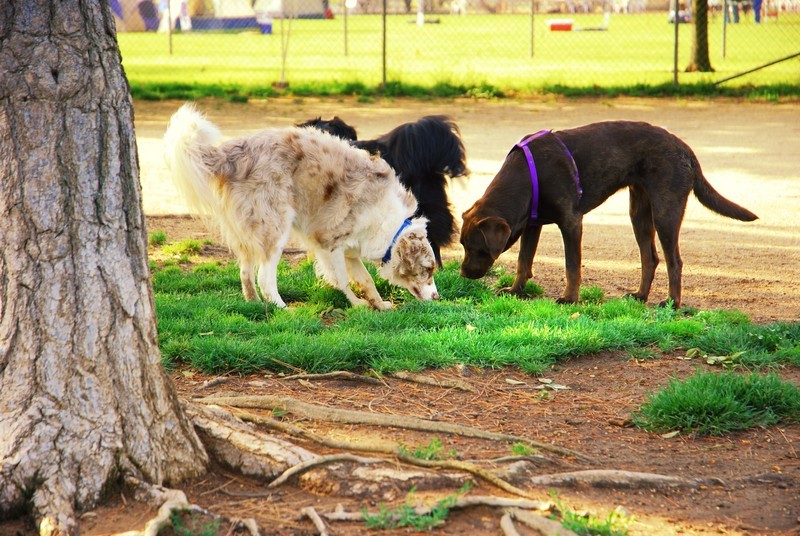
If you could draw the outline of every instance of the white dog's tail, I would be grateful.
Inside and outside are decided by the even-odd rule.
[[[167,166],[177,189],[187,202],[191,210],[202,216],[219,214],[219,198],[215,194],[211,181],[215,174],[215,163],[223,159],[222,153],[216,146],[221,136],[217,127],[212,123],[191,104],[186,103],[172,116],[164,138],[164,153]]]

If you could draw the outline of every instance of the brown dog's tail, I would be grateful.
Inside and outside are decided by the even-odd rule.
[[[698,161],[694,157],[694,165],[696,169],[693,190],[698,200],[707,208],[715,212],[724,216],[742,221],[753,221],[759,217],[747,209],[727,199],[717,192],[705,178],[703,174]]]

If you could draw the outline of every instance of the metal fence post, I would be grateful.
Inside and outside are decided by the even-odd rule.
[[[386,67],[386,38],[387,30],[386,26],[387,14],[387,0],[383,0],[382,15],[382,83],[382,87],[386,88],[387,84]]]
[[[674,0],[674,23],[675,27],[674,34],[674,66],[673,73],[674,71],[673,81],[674,85],[678,85],[678,59],[679,37],[679,0]]]

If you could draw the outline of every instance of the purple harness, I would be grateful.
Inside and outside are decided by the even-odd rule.
[[[518,142],[515,146],[521,148],[525,155],[529,168],[532,186],[531,217],[531,225],[540,225],[544,222],[540,222],[538,217],[539,197],[539,181],[535,163],[530,150],[528,144],[534,140],[552,132],[551,130],[542,130]],[[582,193],[577,167],[571,153],[564,143],[556,136],[554,136],[572,162],[574,169],[574,173],[573,177],[577,188],[578,200],[580,200]]]

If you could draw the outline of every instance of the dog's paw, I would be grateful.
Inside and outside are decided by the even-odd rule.
[[[516,289],[512,287],[503,287],[497,290],[498,295],[512,295],[518,297],[524,297],[524,292],[520,290]]]
[[[366,300],[356,297],[354,298],[350,298],[350,300],[352,307],[360,307],[371,306],[372,304]]]
[[[679,308],[676,304],[672,299],[667,299],[669,300],[661,301],[658,305],[659,308],[664,308],[677,309]]]
[[[630,298],[635,300],[637,301],[644,302],[648,301],[646,296],[643,297],[636,293],[628,293],[623,296],[625,298]]]
[[[377,310],[390,310],[394,307],[390,301],[377,301],[375,302],[371,302],[371,305]]]
[[[556,298],[556,303],[559,304],[574,304],[579,300],[575,299],[566,297],[561,297],[557,299]]]

